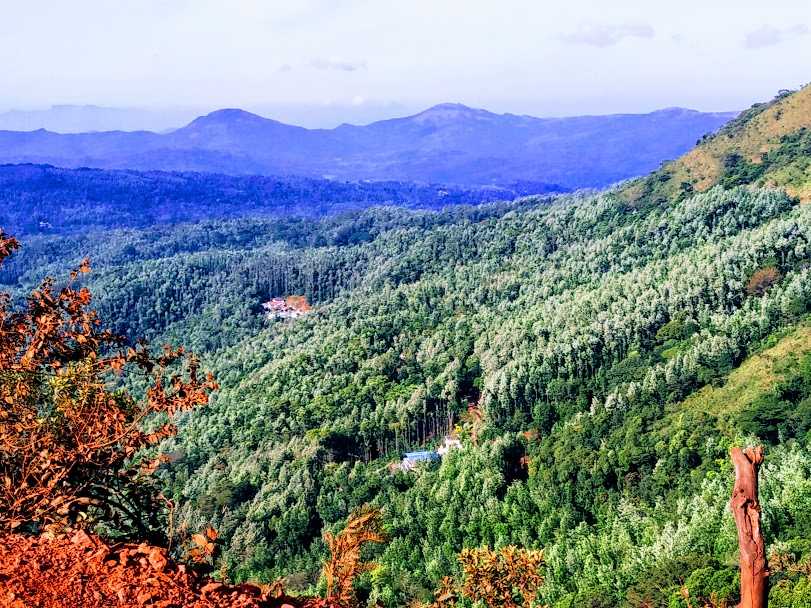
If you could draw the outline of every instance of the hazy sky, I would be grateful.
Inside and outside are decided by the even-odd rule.
[[[357,117],[389,107],[411,109],[451,100],[488,109],[546,115],[645,111],[675,105],[711,110],[738,109],[772,96],[780,88],[796,87],[811,80],[811,0],[497,0],[48,0],[0,0],[0,109],[40,107],[58,103],[151,107],[188,106],[197,108],[238,107],[257,109],[297,104],[333,115],[338,107]]]

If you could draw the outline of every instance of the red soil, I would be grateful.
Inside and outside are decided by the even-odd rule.
[[[102,608],[125,607],[184,608],[296,608],[304,604],[294,598],[271,597],[268,590],[252,585],[229,586],[200,576],[169,559],[164,549],[147,545],[121,544],[111,545],[82,531],[74,531],[58,538],[46,535],[34,536],[11,534],[0,535],[0,608]],[[309,605],[319,605],[318,601],[308,600]]]

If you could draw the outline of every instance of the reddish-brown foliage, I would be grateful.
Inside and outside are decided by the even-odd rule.
[[[682,587],[681,592],[682,597],[684,600],[687,608],[728,608],[727,602],[723,600],[719,600],[714,596],[708,599],[698,598],[694,604],[689,591],[688,587]]]
[[[764,294],[769,288],[779,282],[782,278],[780,272],[774,266],[769,266],[758,270],[752,275],[747,283],[746,290],[749,295],[760,296]]]
[[[7,236],[0,228],[0,260],[7,258],[12,253],[19,248],[19,243],[13,237]]]
[[[458,595],[455,582],[452,577],[444,577],[440,583],[439,587],[434,593],[434,601],[424,607],[426,608],[452,608],[457,605]]]
[[[217,387],[212,378],[199,379],[197,361],[182,350],[165,347],[162,354],[154,358],[144,344],[126,348],[124,339],[100,327],[100,321],[92,309],[89,290],[77,287],[78,276],[90,270],[86,261],[72,273],[67,285],[57,289],[49,278],[29,296],[25,310],[12,310],[9,295],[0,294],[0,528],[12,529],[26,522],[68,521],[75,524],[94,511],[130,526],[142,527],[146,514],[135,500],[138,471],[124,471],[124,464],[142,448],[155,444],[177,431],[169,418],[175,413],[208,403],[209,393]],[[116,388],[115,376],[135,371],[145,373],[150,381],[143,397],[138,399]],[[17,242],[0,232],[0,262],[18,247]],[[167,415],[164,425],[149,433],[142,431],[144,420],[156,414]],[[185,365],[186,375],[167,371]],[[147,474],[155,467],[145,466]]]
[[[543,580],[540,569],[543,564],[543,551],[531,550],[509,546],[496,550],[487,548],[465,549],[458,555],[464,578],[460,589],[452,579],[447,577],[442,580],[440,588],[435,592],[435,600],[423,608],[452,608],[459,605],[461,599],[465,598],[477,604],[481,602],[489,608],[530,608],[535,601]]]
[[[145,544],[109,544],[80,530],[72,530],[65,534],[31,536],[9,533],[0,536],[0,608],[103,608],[148,606],[156,608],[332,608],[343,608],[336,604],[309,598],[294,598],[283,595],[277,587],[246,585],[231,586],[203,577],[172,561],[163,549]]]
[[[361,573],[374,568],[375,564],[362,561],[361,550],[368,543],[381,543],[386,540],[382,530],[381,510],[365,507],[350,516],[345,528],[336,536],[328,532],[323,536],[332,556],[324,567],[324,575],[327,586],[327,593],[329,601],[339,604],[351,604],[355,598],[353,585],[356,577]]]
[[[202,563],[207,561],[213,556],[215,549],[215,542],[218,537],[218,532],[209,526],[203,533],[197,533],[192,535],[192,546],[188,553],[188,559],[197,563]]]
[[[496,551],[485,548],[473,549],[464,549],[458,557],[464,574],[462,594],[474,601],[483,601],[488,607],[515,608],[523,607],[528,608],[532,605],[543,582],[540,568],[543,563],[543,555],[542,551],[522,549],[512,546],[508,546]]]
[[[462,427],[468,432],[472,442],[474,445],[478,445],[478,438],[484,426],[485,420],[484,413],[480,407],[474,403],[470,403],[466,411],[461,417]]]

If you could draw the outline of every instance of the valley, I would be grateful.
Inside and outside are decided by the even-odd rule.
[[[328,208],[324,213],[264,213],[245,183],[275,189],[276,181],[181,174],[87,172],[39,167],[1,169],[34,173],[33,182],[10,179],[9,200],[26,201],[27,183],[58,179],[57,200],[74,201],[76,190],[112,176],[111,195],[81,197],[82,222],[72,223],[70,204],[58,205],[59,235],[34,228],[0,271],[0,282],[18,303],[43,276],[61,277],[89,256],[94,270],[79,279],[94,295],[93,305],[113,330],[130,338],[187,345],[220,384],[205,408],[178,414],[178,435],[164,439],[158,449],[173,456],[154,472],[165,495],[173,500],[175,530],[218,530],[215,565],[234,582],[284,580],[286,589],[302,594],[318,590],[327,549],[324,538],[367,504],[382,510],[388,542],[372,549],[377,566],[356,580],[357,595],[370,605],[397,606],[429,601],[445,577],[461,576],[458,556],[464,548],[515,546],[545,551],[539,601],[552,607],[685,606],[683,588],[698,602],[734,602],[739,594],[735,528],[727,510],[732,473],[728,449],[757,442],[766,446],[762,493],[765,535],[787,565],[773,570],[772,607],[801,607],[809,587],[801,569],[810,557],[811,395],[808,327],[811,310],[811,207],[802,203],[808,187],[808,86],[744,113],[684,156],[643,177],[599,191],[527,195],[506,189],[494,200],[473,189],[448,190],[454,205],[426,203],[435,189],[410,191],[397,206],[380,205],[379,184],[335,185],[335,194],[316,179],[299,182]],[[186,185],[207,189],[208,207],[192,189],[193,206],[171,205],[172,220],[135,213],[117,224],[106,205],[147,188],[137,200],[185,200]],[[268,319],[260,303],[280,303],[293,294],[305,297],[313,310],[283,324]],[[451,429],[461,445],[439,459],[414,455],[437,450]],[[426,463],[389,471],[407,453]],[[353,209],[345,187],[364,203]]]

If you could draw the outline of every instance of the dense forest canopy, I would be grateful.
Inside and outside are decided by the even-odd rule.
[[[184,343],[198,353],[221,385],[208,408],[182,415],[179,434],[161,446],[171,459],[157,472],[166,491],[179,505],[175,524],[190,529],[217,528],[222,544],[215,561],[233,579],[269,581],[284,575],[290,589],[315,588],[327,549],[322,532],[336,530],[364,503],[382,508],[389,542],[375,550],[378,566],[359,580],[360,597],[392,607],[428,599],[446,575],[459,575],[462,548],[518,546],[545,550],[541,601],[554,607],[668,606],[737,600],[736,530],[727,509],[731,479],[728,448],[758,441],[768,446],[761,495],[765,531],[772,553],[771,606],[795,608],[808,598],[811,529],[811,206],[801,204],[807,155],[802,124],[793,134],[780,134],[760,160],[756,181],[735,162],[721,163],[713,176],[670,190],[675,170],[596,195],[566,194],[434,211],[379,207],[311,221],[249,217],[119,229],[109,226],[75,234],[33,236],[0,273],[4,286],[21,295],[33,282],[90,256],[96,270],[85,278],[101,314],[127,335]],[[783,124],[793,124],[809,88],[750,114],[697,149],[735,154],[733,138],[781,108]],[[260,305],[272,297],[306,295],[314,310],[294,320],[270,319]],[[451,434],[461,446],[410,470],[399,466],[403,452],[438,448]]]
[[[45,165],[0,165],[0,225],[19,235],[38,234],[86,233],[95,229],[162,226],[185,222],[252,216],[314,218],[359,210],[378,205],[437,210],[462,203],[469,204],[513,199],[521,195],[565,191],[561,186],[534,182],[515,182],[505,187],[459,187],[386,181],[351,182],[297,177],[232,176],[202,173],[115,171],[95,169],[66,169]]]

